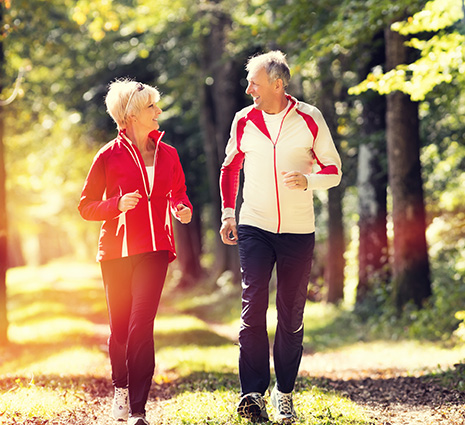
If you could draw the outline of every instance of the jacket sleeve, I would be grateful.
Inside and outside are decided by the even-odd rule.
[[[121,196],[116,196],[108,199],[104,199],[106,187],[105,164],[101,155],[97,154],[93,162],[84,184],[78,209],[82,217],[87,220],[96,221],[111,220],[122,213],[118,208],[118,203]]]
[[[179,157],[176,151],[174,151],[173,157],[174,165],[173,186],[171,191],[170,204],[171,210],[174,215],[176,208],[179,204],[183,204],[190,208],[191,212],[193,212],[193,208],[191,203],[187,195],[187,190],[185,182],[185,177]]]
[[[320,111],[316,109],[314,117],[316,123],[318,127],[318,132],[314,142],[312,152],[315,162],[319,169],[316,173],[306,174],[308,189],[312,190],[319,189],[328,189],[336,186],[340,183],[342,176],[342,166],[340,157],[337,151],[328,127]]]
[[[226,219],[226,218],[235,217],[235,210],[237,194],[238,195],[240,171],[243,165],[245,155],[240,149],[240,141],[238,135],[238,127],[245,125],[242,119],[236,114],[232,124],[230,135],[225,151],[226,155],[221,168],[220,177],[220,191],[222,202],[222,221]]]

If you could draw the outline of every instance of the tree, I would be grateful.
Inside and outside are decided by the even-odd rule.
[[[6,303],[7,299],[6,285],[7,257],[7,219],[6,196],[6,178],[4,154],[4,126],[3,107],[0,105],[0,345],[5,345],[8,341],[8,328],[7,307]],[[4,66],[5,59],[3,42],[4,38],[4,29],[2,32],[2,39],[0,42],[0,93],[3,93],[3,88],[5,79]],[[2,1],[0,4],[0,24],[3,30],[3,19],[5,3]]]
[[[219,0],[209,0],[199,10],[199,21],[205,23],[204,35],[201,39],[202,53],[201,61],[203,73],[201,123],[205,138],[204,145],[207,158],[207,168],[211,195],[212,215],[212,225],[215,230],[215,267],[212,271],[214,280],[226,270],[232,271],[236,282],[240,282],[240,272],[237,248],[223,244],[218,233],[221,223],[221,204],[219,186],[220,169],[225,155],[225,148],[229,137],[231,125],[236,112],[244,106],[243,92],[239,83],[243,67],[243,63],[238,63],[234,56],[228,55],[227,46],[233,22],[231,12],[226,6],[226,2]]]
[[[424,231],[426,224],[419,154],[418,105],[416,101],[424,100],[428,93],[441,84],[453,81],[463,81],[463,73],[460,68],[464,58],[463,49],[459,48],[465,40],[464,36],[453,29],[452,25],[463,16],[463,5],[457,0],[433,1],[427,3],[424,9],[402,22],[397,22],[386,30],[388,62],[386,72],[373,72],[351,93],[357,93],[370,88],[387,95],[388,112],[387,117],[390,184],[393,196],[394,243],[394,299],[398,309],[411,299],[420,307],[423,302],[432,292],[429,274],[429,265],[426,242]],[[418,49],[419,57],[414,61],[409,54],[409,46]],[[418,38],[411,37],[408,41],[404,36],[420,33],[425,34],[425,30],[433,34]]]
[[[387,158],[385,132],[386,126],[386,99],[375,92],[372,91],[359,95],[363,107],[362,116],[363,121],[360,129],[361,139],[358,154],[358,162],[357,179],[359,214],[359,251],[358,255],[359,267],[356,301],[359,305],[364,302],[372,291],[374,286],[381,286],[387,282],[389,274],[389,260],[387,230],[387,204],[386,199],[388,178],[387,173]],[[359,73],[361,79],[366,78],[368,72],[376,66],[383,65],[385,60],[385,51],[384,36],[376,35],[369,46],[362,45],[360,58]]]
[[[386,122],[387,144],[389,171],[389,184],[391,188],[393,203],[394,245],[394,255],[393,274],[394,302],[400,310],[408,301],[413,300],[417,306],[421,307],[424,301],[432,294],[429,270],[428,253],[425,234],[426,226],[420,158],[419,154],[420,148],[418,104],[412,101],[408,95],[398,91],[387,94],[387,107]],[[386,61],[388,70],[394,69],[397,65],[407,63],[409,59],[409,49],[405,44],[405,38],[398,33],[388,28],[385,33],[386,43]]]
[[[343,182],[336,187],[329,189],[328,194],[328,234],[327,249],[324,273],[324,277],[327,290],[325,301],[335,304],[344,298],[344,272],[345,262],[344,258],[345,244],[342,208],[343,197],[345,188],[345,183]],[[318,62],[319,66],[320,79],[319,83],[320,87],[319,93],[318,106],[321,110],[336,145],[340,146],[340,136],[337,131],[338,125],[338,119],[335,109],[335,103],[342,100],[346,92],[342,84],[337,83],[339,75],[338,67],[333,64],[337,61],[334,55],[329,55],[324,58],[320,58]],[[332,86],[331,90],[323,89]]]

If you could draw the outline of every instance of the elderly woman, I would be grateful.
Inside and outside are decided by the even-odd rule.
[[[153,332],[154,322],[166,276],[168,265],[176,256],[170,211],[182,223],[189,224],[192,214],[192,206],[186,194],[185,178],[177,152],[174,148],[161,141],[164,133],[159,131],[158,119],[162,111],[157,105],[160,95],[156,88],[124,78],[111,83],[105,100],[108,113],[116,123],[119,131],[117,137],[101,148],[95,157],[84,185],[79,205],[81,216],[87,220],[103,221],[99,239],[97,260],[100,262],[110,322],[109,354],[112,368],[112,380],[115,390],[113,405],[113,416],[118,420],[128,420],[129,425],[143,425],[148,423],[145,417],[145,407],[155,367]]]

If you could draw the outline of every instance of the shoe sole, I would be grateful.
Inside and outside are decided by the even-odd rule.
[[[260,422],[268,422],[268,418],[263,417],[261,414],[262,412],[259,406],[255,402],[253,398],[246,396],[241,400],[237,409],[237,413],[242,417],[250,421],[255,423]]]
[[[289,425],[293,424],[298,420],[295,418],[281,418],[276,421],[278,424]]]

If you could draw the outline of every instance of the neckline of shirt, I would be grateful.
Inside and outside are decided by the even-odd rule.
[[[289,109],[291,105],[291,103],[288,99],[288,102],[285,108],[280,112],[276,114],[269,114],[263,111],[262,111],[265,122],[277,121],[282,120],[285,115]]]

